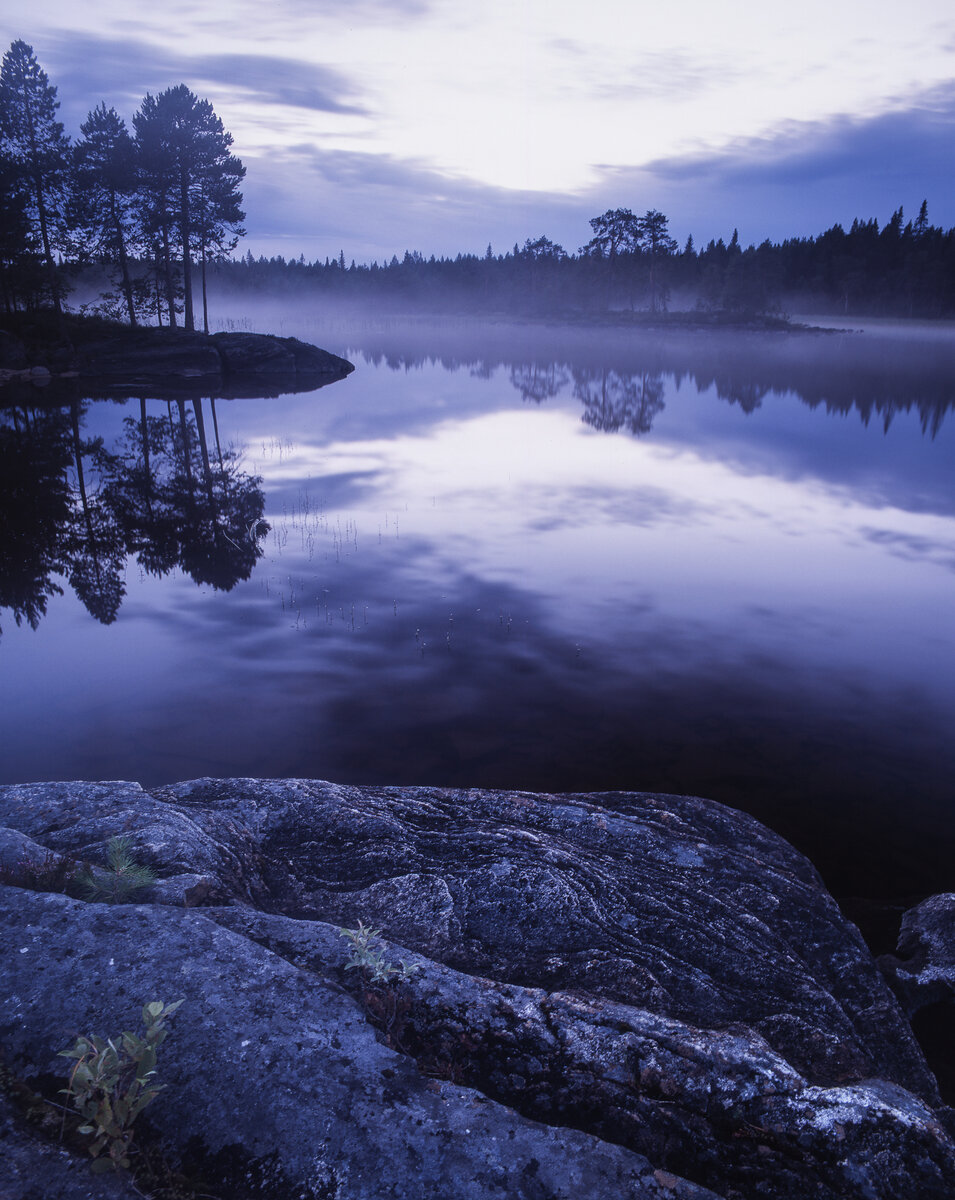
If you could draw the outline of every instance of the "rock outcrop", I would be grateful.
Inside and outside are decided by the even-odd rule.
[[[0,380],[36,383],[41,372],[44,384],[64,379],[80,380],[91,384],[132,387],[145,383],[199,381],[206,390],[221,383],[241,385],[243,381],[300,383],[304,381],[325,382],[345,377],[355,368],[349,361],[295,338],[249,333],[192,334],[180,329],[145,327],[134,329],[71,318],[66,339],[20,338],[0,330]]]
[[[881,957],[879,961],[909,1016],[929,1005],[944,1002],[951,1004],[955,1014],[955,894],[949,893],[931,897],[904,913],[896,954]]]
[[[59,1069],[55,1056],[76,1034],[126,1028],[143,1000],[186,998],[160,1063],[167,1088],[149,1114],[171,1151],[234,1196],[410,1197],[755,1197],[826,1200],[948,1197],[955,1187],[955,1150],[937,1090],[905,1018],[863,943],[802,856],[751,818],[703,800],[642,794],[574,795],[345,787],[313,781],[202,780],[144,791],[130,783],[28,785],[0,787],[0,859],[43,865],[48,878],[62,878],[63,859],[104,860],[107,840],[121,834],[161,878],[138,904],[109,906],[7,885],[0,900],[0,1037],[14,1071],[49,1081]],[[382,930],[381,953],[419,968],[405,980],[377,983],[349,967],[349,944],[338,932],[363,922]]]
[[[955,1104],[955,894],[947,893],[930,897],[903,914],[896,953],[881,956],[878,962],[913,1026],[928,1060],[936,1074],[942,1094],[949,1104]]]

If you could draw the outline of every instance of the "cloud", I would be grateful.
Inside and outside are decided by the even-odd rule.
[[[625,66],[608,62],[605,54],[582,42],[568,38],[553,38],[548,43],[551,50],[563,63],[562,86],[586,101],[627,103],[642,100],[664,101],[670,105],[695,100],[708,91],[733,85],[744,78],[750,87],[760,73],[750,65],[744,70],[740,59],[716,54],[695,54],[679,47],[638,52],[629,56]]]
[[[348,260],[386,259],[409,248],[439,255],[463,251],[482,252],[490,240],[499,253],[541,231],[561,241],[559,226],[572,231],[587,221],[577,198],[503,189],[476,181],[442,174],[426,162],[364,151],[321,151],[310,145],[299,145],[271,155],[268,160],[246,160],[249,170],[246,182],[247,226],[261,233],[271,253],[305,253],[307,258],[336,255],[342,247]],[[276,239],[287,235],[289,243],[283,248]]]
[[[696,98],[701,93],[736,82],[745,75],[740,66],[724,59],[696,56],[681,50],[646,52],[638,56],[618,79],[601,82],[592,88],[592,94],[600,98],[621,100],[648,97],[664,99],[671,101]],[[751,69],[745,72],[746,79],[752,79],[753,73]]]
[[[925,91],[888,111],[866,119],[837,115],[827,121],[793,122],[726,146],[631,167],[595,167],[595,182],[576,193],[517,191],[441,173],[426,161],[360,151],[322,151],[308,144],[272,157],[257,171],[251,161],[247,185],[249,228],[272,239],[269,251],[325,257],[344,246],[347,259],[383,258],[407,248],[438,255],[482,251],[489,240],[497,252],[542,233],[573,251],[586,240],[588,218],[610,207],[657,208],[669,215],[671,231],[681,242],[692,232],[698,244],[738,229],[743,243],[815,235],[839,221],[847,227],[855,217],[886,220],[901,204],[913,218],[922,199],[928,198],[930,220],[947,228],[955,223],[955,160],[950,152],[955,130],[955,83]],[[274,240],[287,234],[287,245]]]
[[[323,256],[344,244],[347,258],[380,257],[409,248],[437,254],[482,250],[489,240],[497,252],[543,233],[572,251],[587,238],[587,219],[609,207],[658,208],[669,214],[672,232],[682,241],[692,231],[698,243],[739,230],[743,242],[817,234],[838,221],[848,226],[854,217],[886,219],[901,204],[913,218],[923,197],[928,199],[930,220],[947,228],[955,223],[955,160],[950,153],[955,130],[955,83],[898,100],[894,109],[866,119],[837,115],[827,121],[793,122],[720,149],[658,160],[642,166],[597,168],[594,184],[575,193],[516,191],[440,173],[429,162],[358,151],[323,152],[309,145],[269,162],[269,190],[290,218],[287,228],[316,229]],[[250,168],[249,190],[256,187]]]
[[[955,133],[955,82],[898,101],[892,109],[872,117],[836,115],[826,121],[789,122],[755,137],[736,140],[724,148],[662,159],[634,168],[602,167],[593,194],[640,192],[684,226],[702,227],[710,237],[715,216],[725,231],[737,225],[744,241],[818,233],[836,222],[877,215],[883,221],[902,203],[913,216],[921,199],[929,198],[930,218],[947,226],[955,222],[955,159],[950,151]]]
[[[893,530],[865,527],[860,531],[868,541],[882,547],[895,556],[914,562],[930,562],[955,572],[955,546],[951,543],[919,535]]]
[[[574,251],[588,239],[587,219],[609,207],[657,208],[669,215],[671,231],[682,242],[690,232],[700,244],[738,229],[743,242],[811,235],[857,217],[885,219],[901,204],[911,217],[927,197],[931,221],[947,227],[955,223],[955,82],[886,100],[887,110],[868,118],[838,114],[827,120],[789,122],[756,136],[632,166],[593,164],[591,184],[572,192],[509,189],[442,172],[426,159],[362,150],[324,150],[313,143],[262,152],[272,128],[278,138],[301,137],[316,112],[339,120],[374,117],[377,105],[344,70],[294,57],[249,53],[217,52],[187,53],[134,36],[122,37],[116,25],[109,34],[52,32],[35,48],[59,91],[64,123],[74,135],[91,106],[102,99],[130,117],[146,90],[158,91],[181,81],[214,101],[228,127],[241,136],[224,96],[255,116],[256,149],[237,141],[236,150],[249,169],[245,187],[250,249],[260,252],[324,258],[344,247],[347,259],[389,258],[407,248],[429,253],[482,252],[490,240],[496,252],[543,234]],[[601,78],[588,46],[564,40],[557,48],[580,65],[567,73],[583,96],[595,87],[624,95],[628,88],[657,89],[663,97],[703,89],[738,69],[718,57],[681,51],[644,53],[621,75]],[[279,9],[282,21],[291,21],[294,13],[287,2]],[[349,132],[351,139],[367,134],[366,121]],[[409,4],[407,14],[426,12],[420,4]]]
[[[135,37],[127,39],[74,32],[50,35],[44,47],[44,57],[49,59],[48,71],[70,116],[75,106],[82,105],[82,116],[101,97],[123,109],[138,105],[146,91],[159,91],[183,81],[200,92],[209,86],[243,91],[258,104],[275,104],[337,114],[366,115],[367,111],[346,76],[334,68],[297,59],[259,54],[180,54]]]

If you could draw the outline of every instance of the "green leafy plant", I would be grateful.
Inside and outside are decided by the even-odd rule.
[[[104,900],[113,903],[122,903],[131,899],[137,892],[153,883],[157,877],[150,868],[137,863],[133,858],[129,839],[122,837],[114,837],[107,844],[107,868],[103,869],[89,867],[81,874],[78,881],[85,899],[96,901]]]
[[[183,1003],[181,999],[168,1005],[158,1000],[147,1004],[142,1009],[143,1036],[126,1030],[115,1039],[80,1035],[72,1048],[58,1052],[61,1056],[75,1060],[67,1088],[61,1090],[84,1120],[78,1132],[93,1137],[88,1149],[94,1160],[93,1171],[129,1169],[134,1120],[165,1086],[155,1081],[156,1052],[169,1033],[165,1023]],[[99,1157],[107,1150],[109,1157]]]
[[[363,972],[367,981],[373,983],[396,981],[401,982],[408,980],[420,970],[419,966],[402,960],[397,965],[385,959],[383,947],[380,942],[381,930],[366,926],[360,920],[357,929],[341,928],[338,932],[352,943],[350,955],[346,965],[346,970],[359,970]]]

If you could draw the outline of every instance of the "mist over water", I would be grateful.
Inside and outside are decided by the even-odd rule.
[[[882,894],[954,889],[955,680],[954,341],[935,328],[913,339],[867,334],[654,334],[575,327],[346,320],[341,313],[280,309],[225,314],[223,325],[304,337],[357,363],[353,376],[321,391],[270,399],[175,403],[153,398],[83,405],[79,441],[66,408],[60,421],[0,410],[8,454],[23,454],[25,431],[49,429],[70,494],[62,500],[75,568],[32,626],[2,610],[0,701],[5,732],[2,779],[131,778],[150,784],[207,774],[321,777],[347,782],[573,790],[653,790],[707,795],[753,812],[811,854],[838,893]],[[77,444],[87,500],[78,500]],[[151,479],[144,494],[143,429]],[[112,461],[90,448],[98,436]]]

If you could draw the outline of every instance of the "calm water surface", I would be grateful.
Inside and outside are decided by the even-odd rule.
[[[838,892],[955,890],[955,419],[955,341],[937,332],[924,340],[867,334],[636,338],[631,332],[384,324],[350,329],[283,313],[270,323],[348,355],[358,368],[349,379],[312,393],[236,400],[136,398],[0,409],[3,508],[0,660],[1,780],[129,778],[150,784],[205,775],[321,777],[346,782],[580,790],[635,789],[702,794],[750,810],[808,850]]]

